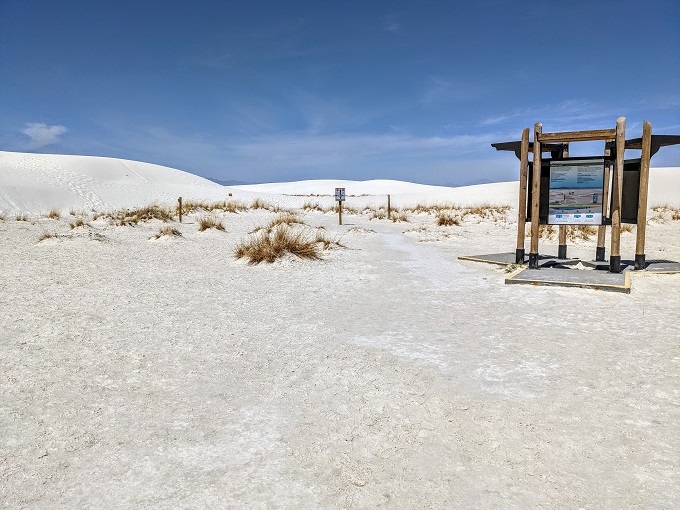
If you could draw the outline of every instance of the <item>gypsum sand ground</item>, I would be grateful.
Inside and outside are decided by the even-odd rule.
[[[250,266],[233,258],[233,247],[252,230],[275,216],[262,210],[222,215],[226,231],[197,232],[197,214],[173,224],[184,237],[149,240],[164,225],[159,222],[122,227],[95,220],[90,227],[68,228],[72,218],[1,221],[0,328],[2,391],[0,475],[0,504],[9,508],[671,508],[679,505],[678,317],[680,280],[677,275],[634,275],[631,295],[559,288],[505,286],[503,268],[456,260],[457,256],[514,249],[515,224],[470,218],[460,227],[437,227],[429,215],[412,215],[410,223],[395,223],[349,214],[341,228],[333,214],[304,213],[309,225],[324,227],[347,247],[325,251],[321,262],[288,258],[270,265]],[[648,230],[648,258],[680,259],[679,221],[651,221]],[[587,256],[596,246],[594,239],[570,243],[570,254]],[[622,234],[623,253],[634,253],[635,233]],[[59,236],[37,242],[46,230]]]

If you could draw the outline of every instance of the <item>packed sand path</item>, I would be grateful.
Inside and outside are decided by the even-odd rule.
[[[304,261],[291,257],[270,265],[249,266],[233,258],[231,249],[249,230],[274,216],[265,210],[224,216],[227,232],[197,232],[196,215],[177,225],[184,237],[149,241],[161,223],[121,227],[98,222],[70,231],[67,220],[0,221],[1,238],[13,240],[0,248],[0,344],[2,348],[2,444],[0,501],[6,508],[168,508],[672,508],[680,504],[678,373],[678,275],[635,276],[631,295],[567,289],[505,286],[503,269],[457,260],[457,256],[515,243],[513,223],[481,221],[450,228],[433,228],[431,217],[398,224],[350,214],[341,227],[333,214],[306,213],[306,221],[341,239],[346,248],[327,251],[322,261]],[[676,224],[658,224],[662,236],[677,231]],[[37,242],[43,231],[59,231],[60,237]],[[623,246],[630,250],[635,234],[625,234]]]

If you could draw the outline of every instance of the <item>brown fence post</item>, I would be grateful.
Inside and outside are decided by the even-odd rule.
[[[388,193],[387,198],[387,209],[388,219],[391,219],[391,203],[390,196]]]
[[[179,197],[178,202],[179,220],[180,224],[182,221],[182,197]]]

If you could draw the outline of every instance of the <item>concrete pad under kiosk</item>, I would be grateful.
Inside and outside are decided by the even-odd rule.
[[[505,284],[522,284],[571,287],[590,288],[597,290],[630,293],[630,270],[622,273],[614,273],[592,270],[577,270],[546,268],[538,270],[522,268],[515,272],[505,279]]]

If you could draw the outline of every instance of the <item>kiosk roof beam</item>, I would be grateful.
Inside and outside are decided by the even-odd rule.
[[[566,142],[591,141],[604,140],[611,140],[616,138],[616,129],[604,129],[602,130],[579,131],[565,132],[545,133],[539,134],[538,141],[542,143],[557,142],[565,143]]]

